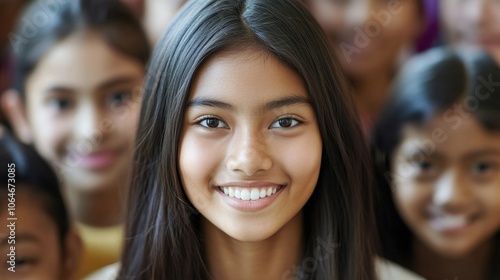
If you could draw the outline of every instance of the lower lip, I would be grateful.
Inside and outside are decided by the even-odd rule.
[[[85,168],[92,169],[102,169],[112,165],[118,156],[118,153],[112,152],[106,152],[102,153],[99,153],[79,156],[79,161],[81,166]]]
[[[287,186],[282,186],[276,193],[270,196],[266,196],[265,198],[261,198],[257,200],[251,200],[247,201],[239,199],[234,197],[230,197],[225,194],[217,188],[215,190],[222,198],[227,204],[236,209],[240,211],[249,212],[253,212],[261,210],[267,207],[275,201],[281,194],[286,187]]]

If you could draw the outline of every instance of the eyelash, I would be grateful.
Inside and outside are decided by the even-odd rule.
[[[224,121],[217,117],[212,115],[208,115],[198,118],[195,122],[195,124],[199,125],[205,128],[210,129],[224,128],[228,128],[228,126]],[[275,128],[290,129],[295,127],[303,123],[302,121],[290,116],[284,116],[275,120],[269,127],[270,128]],[[274,125],[278,123],[283,120],[289,120],[291,121],[291,125],[287,127],[276,126]],[[211,126],[202,124],[205,123],[210,120],[211,121],[213,120],[218,122],[216,126]],[[220,125],[221,123],[225,125],[221,126]]]

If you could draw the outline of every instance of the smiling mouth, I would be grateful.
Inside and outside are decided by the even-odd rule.
[[[431,226],[436,230],[443,233],[458,233],[466,229],[478,219],[478,215],[439,215],[435,216],[430,217]]]
[[[231,198],[235,198],[239,199],[243,201],[255,201],[269,197],[273,196],[285,186],[278,185],[274,185],[276,186],[260,187],[247,188],[235,187],[218,187],[218,190],[225,195]]]

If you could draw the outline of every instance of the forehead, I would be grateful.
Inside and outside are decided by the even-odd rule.
[[[493,149],[500,150],[500,132],[496,131],[489,131],[485,129],[478,119],[471,115],[468,118],[462,117],[459,122],[447,122],[442,116],[442,114],[439,114],[427,124],[422,126],[410,125],[406,125],[403,130],[400,150],[404,153],[415,153],[421,150],[425,150],[428,155],[435,153],[443,156],[458,157],[478,151],[488,149]]]
[[[233,101],[242,105],[246,102],[263,102],[283,96],[288,95],[307,97],[308,95],[307,91],[301,77],[293,70],[281,62],[272,55],[264,51],[251,48],[252,49],[224,51],[216,54],[210,58],[199,68],[191,87],[190,94],[190,98],[199,97],[215,97]]]
[[[57,229],[56,222],[49,215],[44,207],[40,196],[19,188],[16,192],[16,200],[15,215],[17,219],[15,222],[15,230],[16,236],[25,236],[27,241],[34,242],[41,244],[47,244],[59,240],[59,233]],[[0,238],[2,239],[9,235],[9,228],[5,226],[0,228]],[[8,214],[7,211],[7,207],[0,210],[0,216],[2,220],[7,221]],[[2,192],[1,198],[7,200],[6,198],[7,192]]]
[[[45,84],[63,84],[85,88],[92,86],[121,75],[141,75],[144,67],[139,61],[123,54],[109,46],[101,37],[93,32],[87,31],[81,31],[73,34],[57,43],[42,57],[29,77],[28,82],[34,82],[38,85]]]

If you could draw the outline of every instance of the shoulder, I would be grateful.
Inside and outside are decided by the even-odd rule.
[[[116,263],[109,265],[102,268],[93,273],[85,278],[83,279],[86,280],[114,280],[118,276],[118,272],[120,268],[120,263]]]
[[[382,258],[376,258],[376,270],[379,280],[425,280],[425,279],[410,271],[394,263]]]

